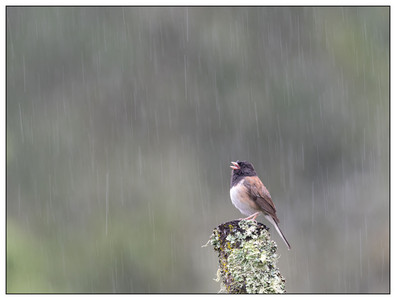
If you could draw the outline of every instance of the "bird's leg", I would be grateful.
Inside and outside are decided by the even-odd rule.
[[[261,212],[255,212],[255,213],[243,219],[244,220],[248,220],[252,219],[253,221],[257,221],[255,220],[256,218],[260,213]]]

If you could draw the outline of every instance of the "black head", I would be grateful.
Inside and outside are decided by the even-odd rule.
[[[250,176],[255,176],[257,175],[255,170],[252,164],[246,161],[239,161],[239,160],[236,162],[231,162],[233,166],[229,166],[234,170],[232,170],[231,179],[231,187],[238,183],[243,177]]]

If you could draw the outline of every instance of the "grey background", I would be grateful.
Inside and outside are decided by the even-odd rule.
[[[217,224],[242,217],[229,200],[230,160],[250,160],[270,192],[277,208],[282,228],[293,248],[289,252],[271,227],[280,255],[278,266],[285,277],[287,291],[294,293],[389,293],[389,8],[241,7],[206,8],[202,7],[100,7],[7,7],[7,45],[7,292],[140,293],[217,293],[220,284],[213,281],[217,268],[217,256],[210,247],[202,248]]]

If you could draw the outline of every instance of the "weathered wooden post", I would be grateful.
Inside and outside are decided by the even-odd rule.
[[[279,256],[276,253],[277,247],[275,242],[270,239],[270,235],[266,226],[251,220],[235,220],[219,225],[213,232],[207,244],[211,244],[218,253],[219,259],[219,268],[217,274],[217,281],[221,281],[221,288],[220,292],[237,293],[285,293],[285,280],[276,266],[276,262]]]

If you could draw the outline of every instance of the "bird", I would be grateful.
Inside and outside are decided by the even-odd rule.
[[[279,220],[276,214],[276,209],[269,192],[258,176],[252,164],[247,161],[239,161],[232,162],[230,168],[232,168],[230,188],[230,196],[232,203],[243,215],[248,216],[244,220],[255,220],[260,213],[263,213],[264,217],[273,225],[287,246],[289,250],[292,249],[290,245],[279,226]]]

